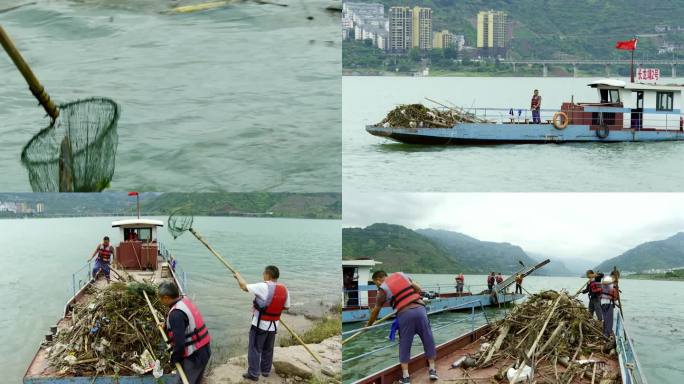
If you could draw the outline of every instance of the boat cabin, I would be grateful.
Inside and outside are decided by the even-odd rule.
[[[642,130],[682,130],[681,104],[682,100],[681,94],[683,87],[679,85],[667,85],[636,83],[631,83],[616,79],[599,79],[587,85],[596,89],[599,103],[564,103],[561,110],[567,114],[571,124],[589,125],[593,128],[601,128],[609,130],[631,129]]]
[[[163,222],[159,220],[134,218],[136,219],[129,219],[119,220],[112,222],[112,228],[119,228],[119,235],[120,241],[116,248],[116,259],[123,269],[144,270],[156,270],[158,265],[157,260],[158,251],[157,234],[157,228],[163,226]]]
[[[348,308],[365,308],[369,306],[369,290],[373,290],[374,294],[376,288],[371,279],[371,270],[374,266],[383,263],[368,259],[360,259],[356,260],[342,260],[343,275],[344,297],[345,301],[343,307]]]

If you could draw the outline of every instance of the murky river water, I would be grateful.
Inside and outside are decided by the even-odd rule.
[[[0,272],[0,294],[6,305],[0,316],[0,356],[0,368],[3,383],[19,383],[43,336],[60,317],[67,299],[72,293],[72,273],[82,267],[103,235],[109,235],[114,243],[118,243],[118,230],[111,229],[112,218],[78,218],[74,219],[50,219],[0,220]],[[198,217],[193,225],[250,283],[258,280],[265,265],[274,264],[281,269],[281,281],[288,285],[291,292],[292,310],[300,313],[321,311],[322,304],[327,306],[339,303],[341,282],[340,251],[340,221],[321,220]],[[251,296],[240,291],[233,278],[215,258],[189,232],[174,241],[163,227],[159,232],[159,238],[179,260],[179,265],[187,275],[189,295],[201,310],[213,337],[212,348],[217,356],[239,355],[246,353],[247,334],[251,317]]]
[[[634,342],[638,357],[649,383],[668,384],[678,384],[684,380],[684,369],[680,364],[684,356],[684,350],[681,346],[684,341],[684,283],[678,282],[622,279],[620,283],[625,317],[625,325]],[[398,362],[398,348],[394,347],[351,363],[344,365],[344,382],[347,383]],[[437,343],[444,342],[471,330],[470,314],[460,312],[438,314],[430,317],[433,329],[460,320],[464,322],[446,326],[434,332]],[[543,290],[564,288],[573,293],[584,283],[585,279],[569,277],[552,277],[530,276],[525,279],[524,288],[533,293]],[[347,359],[387,344],[388,328],[371,331],[346,345],[343,350],[343,358]],[[422,285],[446,284],[451,285],[454,277],[447,275],[417,275],[411,275]],[[483,289],[486,276],[466,276],[466,285],[473,284],[472,291],[478,291]],[[487,309],[489,319],[505,315],[505,309]],[[483,316],[476,316],[475,327],[485,323]],[[345,331],[362,325],[360,324],[348,324],[344,326]],[[412,354],[422,353],[422,348],[413,346]],[[582,299],[586,301],[586,295],[581,295]]]
[[[284,0],[288,7],[245,2],[210,11],[176,15],[160,13],[174,4],[197,3],[201,1],[133,0],[37,0],[37,4],[0,14],[0,22],[13,39],[53,99],[59,103],[95,96],[109,97],[120,103],[119,142],[115,173],[111,185],[112,190],[177,191],[257,191],[323,192],[340,190],[341,95],[339,14],[325,12],[328,0],[306,1]],[[20,162],[21,150],[31,137],[49,123],[27,86],[5,53],[0,51],[0,191],[30,191],[27,174]],[[13,5],[31,1],[2,0],[0,9]]]

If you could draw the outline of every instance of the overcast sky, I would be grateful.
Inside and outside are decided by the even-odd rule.
[[[429,228],[457,231],[482,240],[511,243],[521,246],[525,251],[550,257],[565,258],[580,258],[598,261],[617,256],[627,250],[643,242],[664,239],[684,230],[684,194],[655,194],[623,193],[599,194],[557,193],[537,194],[533,193],[517,194],[494,193],[490,194],[459,193],[352,193],[344,191],[343,220],[345,227],[363,227],[378,222],[383,222],[402,225],[412,229]]]

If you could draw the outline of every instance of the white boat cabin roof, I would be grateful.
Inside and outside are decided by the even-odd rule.
[[[163,226],[163,222],[159,220],[149,219],[133,218],[135,219],[129,219],[117,220],[112,222],[112,227],[131,227],[150,226],[161,227]]]
[[[588,83],[588,86],[593,88],[610,89],[642,90],[647,91],[675,91],[680,92],[684,89],[684,85],[672,84],[657,84],[635,83],[626,82],[622,80],[606,78],[607,79],[601,79]]]
[[[343,260],[342,263],[343,267],[366,267],[371,268],[376,265],[381,264],[383,263],[381,262],[369,259],[363,259],[361,260]]]

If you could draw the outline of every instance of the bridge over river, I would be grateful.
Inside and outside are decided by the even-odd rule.
[[[516,66],[527,65],[541,66],[543,78],[548,76],[548,67],[554,65],[573,66],[573,75],[577,77],[577,69],[579,65],[598,65],[605,66],[606,76],[610,76],[610,67],[620,65],[630,65],[630,60],[581,60],[514,60],[512,61],[502,60],[501,64],[510,64],[513,68],[513,72],[516,72]],[[684,65],[684,60],[673,60],[640,60],[635,62],[635,67],[662,66],[670,65],[671,69],[671,77],[676,78],[676,65]]]

